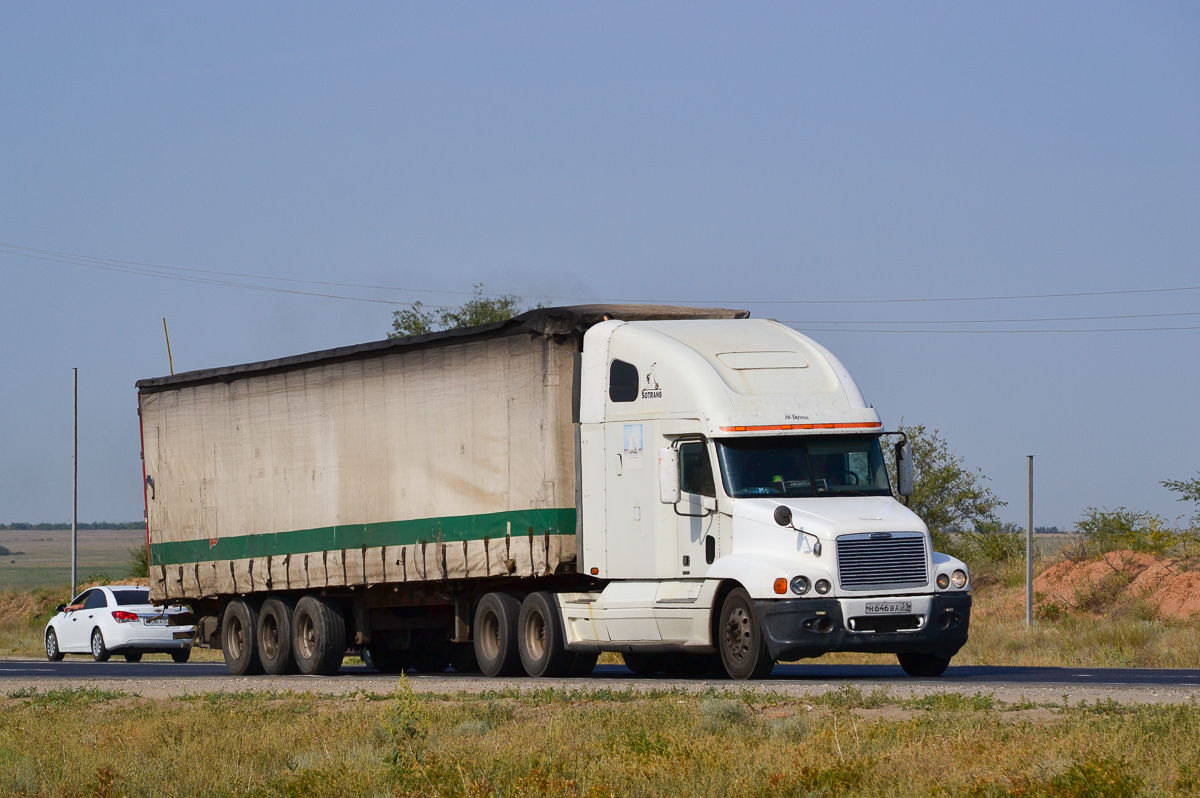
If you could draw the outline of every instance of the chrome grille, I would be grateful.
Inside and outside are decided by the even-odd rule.
[[[877,588],[900,588],[923,587],[928,583],[925,541],[923,534],[912,532],[896,532],[847,535],[837,538],[836,545],[840,587],[846,590],[869,590]]]

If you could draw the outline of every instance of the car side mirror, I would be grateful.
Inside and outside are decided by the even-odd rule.
[[[56,613],[60,613],[65,611],[67,606],[66,604],[59,604],[55,609]]]
[[[912,450],[907,440],[903,440],[895,445],[895,459],[897,467],[897,492],[902,496],[908,497],[913,494],[914,486],[914,474]]]
[[[659,450],[659,475],[660,501],[664,504],[677,504],[681,499],[681,490],[679,474],[679,450],[669,447]]]

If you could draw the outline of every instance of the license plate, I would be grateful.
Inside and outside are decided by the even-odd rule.
[[[144,619],[142,623],[146,626],[167,626],[167,619],[163,618],[157,618],[155,619]]]
[[[910,614],[912,611],[912,601],[898,601],[896,602],[868,602],[865,606],[865,610],[867,614]]]

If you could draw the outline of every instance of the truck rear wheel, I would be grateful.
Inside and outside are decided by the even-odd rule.
[[[293,653],[300,672],[309,675],[334,675],[340,668],[346,650],[345,623],[338,605],[329,599],[309,594],[301,598],[296,607],[293,617]]]
[[[369,660],[369,665],[384,674],[402,673],[408,666],[408,652],[402,649],[392,649],[383,643],[372,643],[367,648],[365,660]]]
[[[292,602],[279,596],[272,596],[264,602],[259,614],[258,633],[258,654],[266,674],[279,675],[297,672],[297,667],[292,652],[292,619],[293,611]]]
[[[532,677],[566,677],[572,663],[572,653],[566,649],[560,616],[554,596],[546,592],[540,591],[529,594],[521,606],[518,635],[520,656],[525,670]]]
[[[625,666],[636,675],[643,676],[653,675],[663,669],[664,657],[658,654],[635,652],[623,652],[622,656]]]
[[[950,665],[950,658],[945,658],[934,655],[915,652],[897,654],[900,665],[908,676],[929,678],[941,676]]]
[[[726,671],[734,680],[760,679],[768,675],[775,664],[767,649],[760,625],[755,615],[752,599],[744,588],[738,587],[731,591],[725,598],[720,612],[716,644]]]
[[[457,673],[480,673],[480,667],[472,643],[452,643],[450,647],[450,665]]]
[[[242,599],[234,599],[227,604],[221,626],[221,646],[225,662],[230,672],[235,675],[257,675],[263,672],[262,662],[259,658],[256,644],[259,613],[257,606]]]
[[[521,605],[515,597],[505,593],[494,592],[485,595],[480,601],[475,611],[473,632],[476,657],[480,670],[489,677],[518,675],[521,668],[521,658],[518,650],[517,631]]]
[[[436,630],[419,630],[413,637],[413,641],[408,654],[410,664],[417,672],[430,674],[443,672],[450,666],[450,645],[446,636]]]
[[[582,678],[590,676],[596,665],[599,657],[599,653],[578,652],[573,652],[571,662],[567,675],[569,678]]]

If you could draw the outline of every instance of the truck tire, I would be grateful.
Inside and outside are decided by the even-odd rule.
[[[402,673],[408,666],[408,658],[407,651],[400,649],[392,649],[382,643],[372,643],[367,648],[365,659],[369,659],[369,665],[381,673],[388,674]]]
[[[761,679],[768,675],[775,664],[766,646],[759,622],[755,615],[753,602],[746,590],[739,587],[729,592],[722,603],[715,643],[720,653],[727,674],[734,680]]]
[[[505,593],[494,592],[485,595],[480,601],[475,612],[473,630],[475,653],[481,671],[489,677],[518,675],[522,666],[518,649],[517,630],[522,604],[514,597]]]
[[[931,678],[941,676],[946,670],[951,662],[950,658],[945,658],[934,655],[915,652],[897,654],[900,665],[908,676],[922,678]]]
[[[554,595],[543,590],[528,595],[522,604],[518,624],[518,646],[523,667],[531,677],[566,677],[572,663],[572,653],[565,648],[565,636]]]
[[[292,650],[298,668],[304,675],[334,675],[340,669],[346,648],[345,623],[340,607],[330,599],[309,594],[300,599],[293,614],[292,633],[293,639]]]
[[[633,652],[624,652],[622,657],[626,667],[636,675],[643,676],[653,675],[663,669],[664,659],[662,655],[656,654]]]
[[[599,653],[574,652],[567,675],[570,678],[584,678],[590,676],[596,665],[599,657]]]
[[[284,597],[272,596],[264,602],[259,614],[257,640],[258,654],[264,670],[268,675],[281,675],[295,673],[297,668],[292,652],[292,625],[293,603]]]
[[[419,630],[414,636],[408,655],[409,663],[417,672],[431,674],[444,672],[450,666],[450,645],[446,636],[434,630]]]
[[[469,643],[452,643],[450,647],[450,666],[458,673],[480,673],[480,668],[473,644]]]
[[[263,667],[258,655],[257,645],[258,611],[257,606],[242,599],[234,599],[227,604],[221,626],[221,646],[225,662],[230,672],[235,675],[257,675],[263,673]]]

